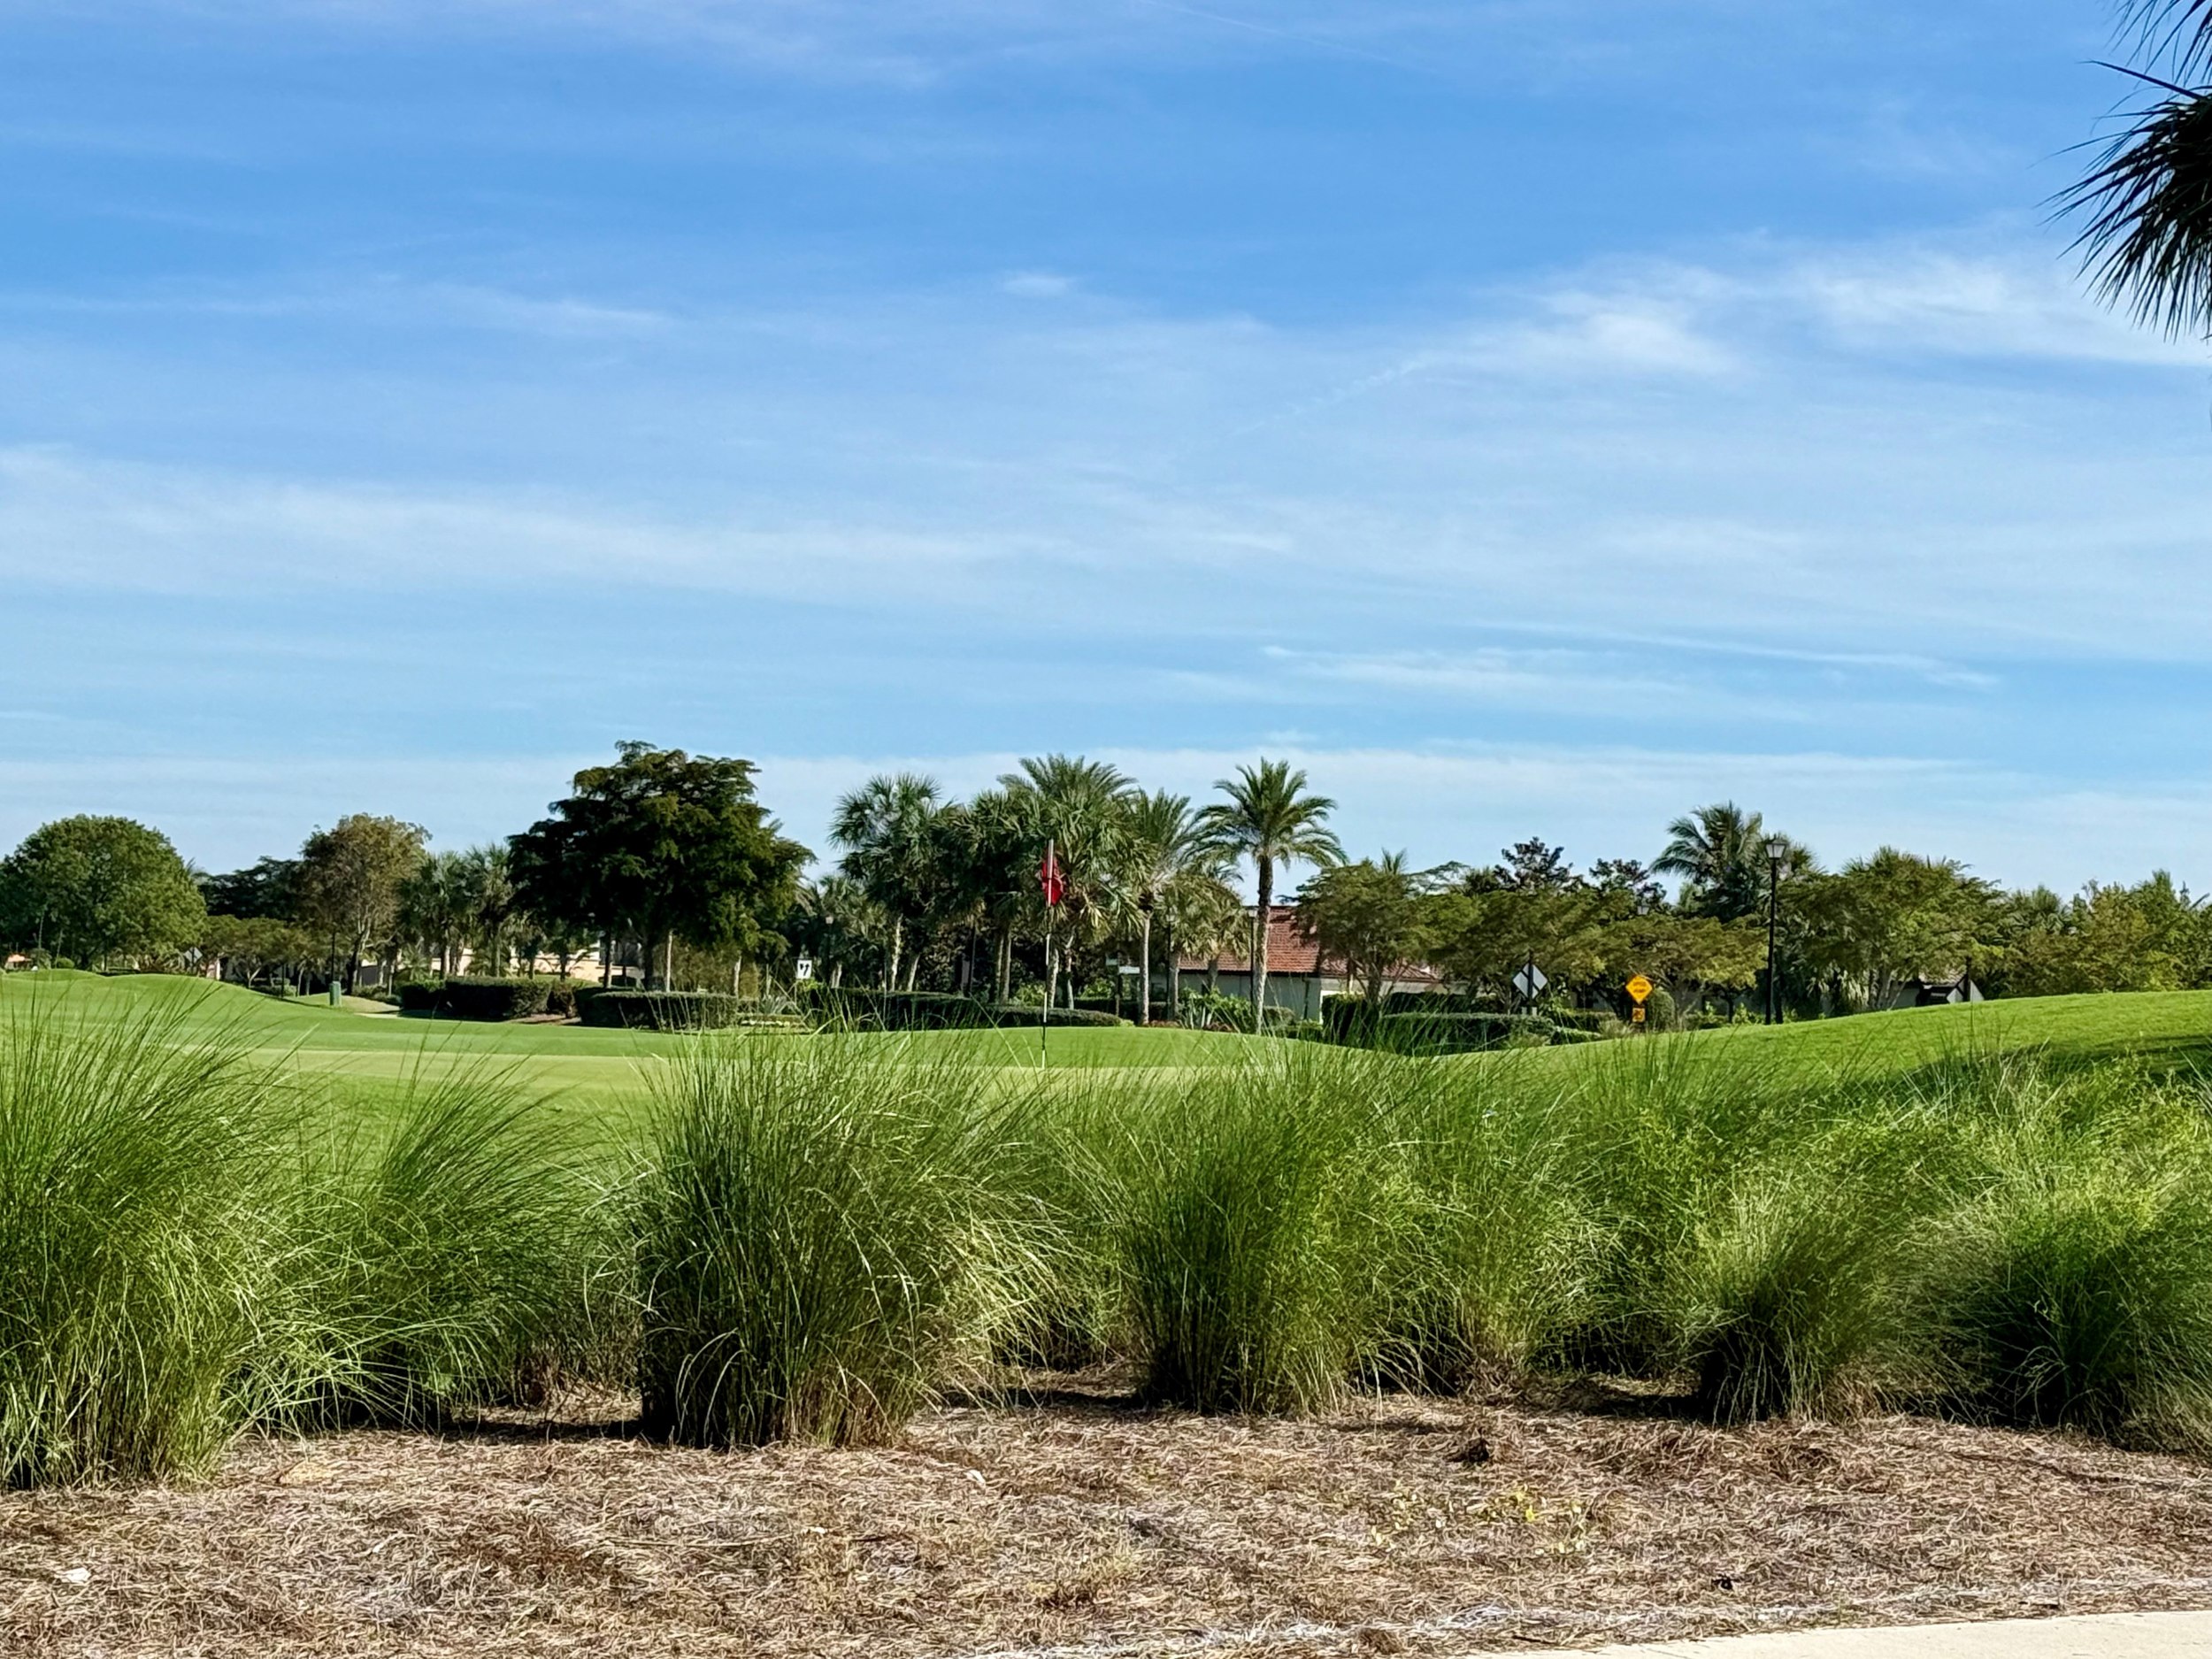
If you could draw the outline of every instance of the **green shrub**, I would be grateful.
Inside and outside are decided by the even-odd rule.
[[[966,1341],[979,1341],[999,1320],[993,1289],[1004,1268],[1005,1238],[993,1250],[985,1197],[990,1120],[982,1107],[987,1073],[827,1036],[810,1044],[710,1043],[686,1054],[661,1076],[648,1164],[630,1210],[641,1309],[641,1371],[645,1425],[653,1436],[710,1447],[795,1440],[844,1444],[880,1443],[896,1433]]]
[[[1105,1028],[1130,1026],[1131,1020],[1110,1014],[1080,1010],[1073,1010],[1060,1008],[1051,1010],[1048,1019],[1053,1027]],[[1033,1007],[1025,1009],[1006,1004],[996,1010],[1001,1026],[1025,1026],[1040,1024],[1040,1010]]]
[[[1390,991],[1379,1001],[1371,1001],[1363,995],[1345,994],[1325,997],[1321,1015],[1331,1041],[1348,1046],[1373,1046],[1376,1023],[1385,1017],[1413,1015],[1498,1014],[1508,1012],[1501,999],[1488,993],[1420,992]]]
[[[1255,1030],[1250,999],[1202,989],[1193,989],[1184,992],[1181,998],[1182,1023],[1202,1029],[1220,1029],[1248,1033]]]
[[[429,1015],[433,1018],[487,1022],[505,1022],[552,1013],[567,1014],[574,1010],[576,988],[567,981],[547,979],[454,978],[434,983],[405,982],[396,987],[402,1012]]]
[[[864,987],[830,989],[823,987],[810,994],[809,1002],[833,1024],[843,1029],[898,1032],[986,1028],[1002,1022],[988,1004],[978,999],[949,993],[892,991]]]
[[[550,982],[543,979],[455,979],[447,980],[442,987],[434,1010],[439,1018],[489,1022],[501,1022],[539,1016],[548,1012]]]

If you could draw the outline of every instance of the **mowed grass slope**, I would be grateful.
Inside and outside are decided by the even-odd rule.
[[[581,1104],[611,1104],[640,1094],[645,1071],[687,1046],[685,1036],[552,1024],[488,1024],[367,1014],[309,1001],[280,1001],[233,986],[175,976],[142,975],[114,977],[64,972],[0,976],[0,1005],[36,1002],[88,1029],[116,1028],[153,1017],[174,1020],[177,1037],[214,1036],[374,1094],[426,1068],[488,1067],[538,1093]],[[1054,1068],[1187,1067],[1235,1063],[1248,1045],[1234,1036],[1184,1031],[1055,1027],[1044,1048]],[[895,1040],[928,1052],[956,1056],[985,1064],[1031,1070],[1040,1063],[1039,1032],[1029,1028],[918,1034]]]
[[[652,1064],[682,1051],[687,1040],[677,1035],[545,1024],[493,1025],[371,1015],[309,1001],[280,1002],[238,987],[173,976],[103,977],[73,972],[0,977],[0,999],[37,999],[93,1028],[132,1023],[152,1014],[177,1017],[179,1035],[220,1033],[311,1071],[364,1082],[396,1082],[425,1065],[490,1064],[542,1093],[599,1102],[635,1092]],[[2034,1053],[2059,1064],[2133,1056],[2174,1071],[2212,1065],[2212,991],[2060,997],[1892,1012],[1773,1027],[1748,1026],[1640,1040],[1739,1058],[1762,1070],[1802,1068],[1812,1077],[1904,1071],[1967,1054]],[[1254,1044],[1233,1035],[1157,1029],[1053,1028],[1047,1041],[1050,1065],[1075,1069],[1179,1068],[1239,1064]],[[918,1050],[1019,1070],[1036,1067],[1041,1048],[1035,1027],[902,1036]],[[1566,1068],[1586,1064],[1611,1046],[1594,1043],[1518,1057]]]

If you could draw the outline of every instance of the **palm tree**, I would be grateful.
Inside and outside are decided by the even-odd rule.
[[[1049,847],[1057,856],[1065,885],[1063,961],[1070,961],[1080,946],[1097,936],[1109,915],[1111,878],[1123,834],[1125,802],[1134,787],[1130,779],[1109,764],[1056,754],[1022,761],[1018,771],[1001,777],[1000,787],[1028,812],[1033,833],[1041,837],[1033,850],[1040,861]],[[1057,978],[1054,964],[1047,963],[1047,999],[1049,1003]],[[1070,998],[1075,995],[1075,975],[1071,964]]]
[[[1691,912],[1728,921],[1757,915],[1766,904],[1774,874],[1787,879],[1816,872],[1817,867],[1810,850],[1790,838],[1768,832],[1759,813],[1745,813],[1732,803],[1708,805],[1669,826],[1670,841],[1652,867],[1654,872],[1685,877],[1684,907]],[[1779,845],[1780,871],[1772,872],[1770,849]]]
[[[957,897],[957,906],[987,927],[994,941],[995,1000],[1002,1004],[1010,1000],[1015,941],[1038,909],[1037,868],[1046,840],[1033,792],[1000,788],[980,790],[961,811],[957,825],[959,843],[949,879]]]
[[[1196,910],[1200,900],[1226,894],[1223,857],[1187,796],[1139,791],[1127,797],[1123,815],[1121,854],[1115,895],[1121,921],[1135,929],[1139,941],[1140,1025],[1150,1022],[1153,1004],[1151,940],[1155,919],[1167,922],[1171,953],[1174,947],[1174,921],[1179,913]],[[1176,971],[1171,956],[1171,1008],[1174,1007],[1173,979]]]
[[[1249,941],[1249,920],[1241,899],[1232,884],[1233,867],[1226,856],[1215,849],[1203,878],[1171,888],[1166,913],[1167,953],[1172,964],[1187,953],[1204,959],[1208,964],[1208,992],[1217,994],[1220,956],[1242,934]],[[1179,1024],[1182,1018],[1179,968],[1171,967],[1169,1018]]]
[[[839,800],[832,823],[832,840],[846,852],[840,866],[890,918],[890,936],[885,957],[885,990],[898,988],[905,922],[923,920],[928,903],[936,842],[934,825],[941,795],[934,780],[914,773],[879,775]],[[918,950],[912,967],[918,969]]]
[[[467,856],[457,851],[428,855],[402,886],[400,896],[400,927],[424,956],[435,956],[441,977],[451,977],[457,972],[459,951],[474,919],[476,879]]]
[[[1760,813],[1747,813],[1732,802],[1706,805],[1669,825],[1670,841],[1652,866],[1655,873],[1681,876],[1686,881],[1685,905],[1724,920],[1732,920],[1756,910],[1763,890],[1763,822]]]
[[[1342,861],[1343,849],[1325,824],[1336,804],[1331,798],[1306,794],[1307,773],[1283,762],[1262,759],[1257,765],[1240,768],[1235,779],[1218,780],[1215,785],[1229,800],[1206,808],[1202,819],[1210,843],[1236,857],[1251,859],[1257,874],[1257,909],[1252,964],[1252,995],[1255,1029],[1263,1031],[1268,956],[1268,933],[1277,870],[1302,861],[1325,865]]]
[[[508,927],[517,910],[518,899],[509,849],[502,843],[491,843],[469,849],[461,856],[461,868],[466,886],[467,905],[466,924],[474,945],[472,960],[478,972],[488,969],[494,976],[506,971]]]
[[[883,954],[890,928],[887,919],[858,883],[847,876],[833,874],[801,886],[794,929],[803,949],[814,957],[825,984],[833,990],[841,987],[846,970]]]
[[[2162,96],[2131,115],[2129,127],[2106,147],[2091,173],[2062,197],[2062,207],[2086,221],[2077,245],[2100,296],[2171,335],[2212,334],[2212,0],[2126,0],[2125,11],[2139,30],[2144,62],[2165,65],[2174,80],[2134,69],[2124,71]]]

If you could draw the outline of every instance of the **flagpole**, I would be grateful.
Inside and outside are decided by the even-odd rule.
[[[1056,841],[1048,840],[1048,853],[1043,872],[1042,884],[1047,910],[1044,960],[1045,981],[1041,1010],[1040,1041],[1040,1069],[1048,1067],[1048,1031],[1053,988],[1052,924],[1056,902],[1051,885],[1056,875]]]

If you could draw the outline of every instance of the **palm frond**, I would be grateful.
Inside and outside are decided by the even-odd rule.
[[[2212,65],[2212,0],[2124,0],[2122,9],[2122,28],[2139,40],[2150,61],[2170,63],[2183,79]]]
[[[2082,256],[2085,272],[2101,297],[2171,336],[2212,334],[2212,93],[2185,91],[2132,116],[2129,128],[2107,147],[2091,173],[2061,198],[2061,211],[2086,220],[2075,245]],[[2186,1],[2212,20],[2212,0]]]

